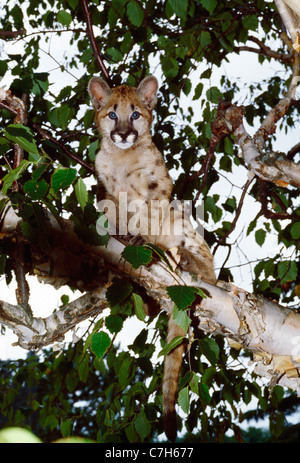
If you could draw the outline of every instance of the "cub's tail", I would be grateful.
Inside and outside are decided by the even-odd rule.
[[[182,362],[182,357],[185,350],[185,345],[183,342],[166,355],[165,360],[164,369],[163,392],[163,406],[164,428],[166,436],[169,440],[175,442],[177,435],[177,429],[175,405],[176,401],[178,383]],[[184,330],[176,324],[173,318],[173,314],[172,310],[169,316],[168,327],[167,343],[170,343],[176,336],[183,336],[186,334]]]

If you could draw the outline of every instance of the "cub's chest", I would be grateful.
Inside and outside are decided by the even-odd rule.
[[[120,192],[126,192],[129,198],[141,198],[145,197],[147,186],[149,182],[148,178],[152,176],[148,165],[146,167],[141,160],[134,157],[125,159],[124,157],[112,157],[109,159],[100,155],[96,161],[96,167],[99,179],[101,180],[109,194],[117,197]]]

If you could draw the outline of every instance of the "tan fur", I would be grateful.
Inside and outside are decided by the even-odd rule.
[[[99,181],[103,187],[106,199],[112,199],[117,205],[120,192],[126,192],[128,202],[140,199],[145,200],[145,208],[140,209],[140,219],[145,214],[149,214],[147,207],[151,200],[167,200],[168,205],[161,209],[157,210],[159,233],[153,236],[150,232],[142,237],[165,250],[178,247],[180,259],[180,266],[185,270],[196,273],[202,278],[210,282],[214,282],[213,260],[207,245],[202,237],[195,232],[189,220],[184,219],[184,236],[179,236],[170,232],[166,226],[170,221],[173,225],[182,220],[182,210],[171,210],[169,203],[171,199],[172,181],[169,175],[162,156],[152,141],[149,129],[152,121],[152,111],[156,102],[156,94],[158,87],[157,81],[152,75],[143,80],[137,89],[122,85],[111,90],[101,78],[94,77],[90,80],[89,91],[96,113],[96,122],[102,137],[101,148],[96,158],[95,165]],[[185,349],[183,343],[166,356],[164,373],[163,394],[165,433],[170,440],[176,440],[176,417],[175,408],[178,380],[182,362],[182,356]],[[177,336],[183,336],[187,333],[174,322],[171,313],[169,317],[167,343]],[[136,111],[140,115],[135,119]],[[119,218],[118,228],[121,224]],[[158,206],[154,205],[153,210]]]

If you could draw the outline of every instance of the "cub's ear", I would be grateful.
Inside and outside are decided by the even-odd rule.
[[[88,85],[88,89],[91,99],[93,105],[95,110],[98,111],[105,105],[112,91],[108,85],[104,80],[99,77],[92,77]]]
[[[157,79],[153,76],[146,76],[148,77],[144,78],[138,86],[136,91],[143,103],[149,110],[153,110],[154,107],[156,103],[156,95],[158,88],[158,83]]]

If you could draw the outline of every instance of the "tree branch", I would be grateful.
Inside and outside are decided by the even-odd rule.
[[[268,154],[261,152],[244,128],[243,123],[241,123],[234,133],[237,142],[241,149],[241,155],[245,161],[248,167],[254,174],[267,181],[272,182],[279,186],[284,187],[292,185],[300,189],[300,166],[287,159],[285,155],[281,153],[270,153]]]
[[[300,31],[300,9],[297,5],[297,10],[293,9],[290,6],[291,1],[287,0],[274,0],[277,8],[282,20],[284,25],[289,33],[291,38],[292,38],[294,50],[300,53],[299,33]],[[294,1],[293,7],[296,5]]]
[[[111,79],[102,59],[101,55],[98,48],[93,31],[93,25],[92,23],[90,11],[88,5],[87,0],[81,0],[81,3],[86,21],[87,27],[87,33],[89,37],[94,56],[97,63],[105,79],[109,86],[113,86],[112,85]]]
[[[21,29],[17,31],[8,31],[0,30],[0,38],[15,38],[21,35],[23,35],[27,32],[23,29]]]
[[[229,284],[224,283],[214,286],[179,268],[174,272],[163,262],[157,262],[147,267],[134,268],[120,257],[125,245],[111,236],[107,246],[91,246],[80,241],[73,231],[72,223],[64,219],[62,229],[54,219],[49,217],[48,225],[53,241],[51,255],[44,255],[41,260],[41,249],[38,257],[34,244],[27,243],[31,250],[32,270],[40,273],[42,278],[54,285],[71,284],[83,290],[84,281],[74,278],[74,262],[79,263],[88,258],[95,274],[94,288],[75,301],[56,311],[46,319],[30,316],[19,307],[0,301],[0,322],[14,331],[18,337],[18,344],[27,349],[37,349],[62,339],[63,335],[78,323],[102,312],[107,306],[105,290],[110,272],[110,278],[116,275],[124,277],[144,288],[148,296],[156,301],[161,308],[169,307],[171,303],[166,288],[171,285],[181,284],[201,288],[208,296],[195,306],[195,315],[200,329],[207,333],[219,334],[229,339],[233,343],[252,352],[260,373],[269,376],[273,382],[280,378],[279,383],[292,388],[300,394],[300,351],[299,347],[300,331],[300,314]],[[20,220],[13,212],[9,221],[4,219],[1,238],[9,241],[15,234],[11,232]],[[78,275],[83,276],[83,270],[77,267]]]
[[[300,80],[300,62],[299,55],[295,55],[293,65],[293,71],[290,85],[286,94],[269,113],[261,126],[254,136],[253,138],[256,145],[261,149],[263,148],[268,137],[275,132],[276,128],[276,124],[280,119],[284,117],[293,102],[297,86]]]
[[[65,145],[65,144],[56,139],[37,124],[35,123],[31,123],[30,126],[35,129],[35,130],[42,138],[50,140],[53,143],[57,146],[62,149],[62,150],[67,156],[68,157],[73,160],[80,165],[93,174],[95,174],[95,171],[93,167],[84,161],[69,150]]]
[[[294,89],[294,82],[293,87],[287,96],[282,100],[273,108],[256,134],[252,139],[246,130],[243,124],[243,107],[239,107],[230,104],[218,110],[217,116],[211,128],[217,133],[219,138],[232,132],[236,138],[236,143],[241,147],[241,156],[246,163],[250,171],[264,180],[271,182],[283,187],[290,185],[300,188],[300,167],[289,159],[282,153],[266,153],[264,149],[265,141],[269,134],[275,132],[275,124],[286,112],[291,100]]]
[[[15,122],[22,123],[23,117],[22,113],[23,109],[23,101],[11,94],[10,90],[6,91],[6,90],[0,87],[0,108],[4,109],[8,111],[15,116]],[[62,143],[40,127],[38,124],[34,123],[29,119],[27,124],[32,128],[43,138],[49,140],[61,149],[65,154],[68,157],[85,168],[85,169],[93,174],[95,173],[94,168],[73,153]]]
[[[253,52],[258,54],[262,54],[270,58],[273,58],[279,61],[286,62],[284,63],[289,63],[293,61],[293,57],[292,54],[279,53],[279,52],[274,51],[269,47],[265,45],[262,41],[255,37],[249,35],[248,40],[253,42],[257,44],[259,48],[250,47],[248,46],[244,46],[234,47],[234,51],[238,52],[243,51]]]

